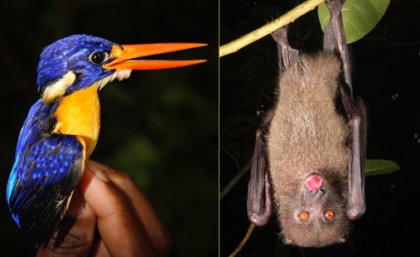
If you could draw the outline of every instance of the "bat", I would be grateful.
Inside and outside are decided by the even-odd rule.
[[[329,0],[327,5],[331,15],[331,20],[324,33],[324,44],[322,52],[314,55],[303,55],[289,45],[287,37],[287,28],[282,28],[271,34],[278,47],[280,77],[277,92],[278,98],[274,108],[268,114],[262,125],[256,132],[256,141],[254,149],[248,191],[247,208],[249,220],[257,226],[266,225],[275,209],[284,243],[305,247],[322,247],[344,241],[349,232],[350,221],[360,218],[365,213],[364,179],[364,167],[366,147],[366,112],[362,100],[353,98],[348,51],[342,22],[341,11],[344,0]]]

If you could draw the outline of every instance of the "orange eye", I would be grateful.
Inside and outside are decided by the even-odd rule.
[[[326,219],[330,221],[334,219],[335,215],[335,212],[333,210],[329,209],[325,211],[324,215]]]
[[[298,216],[300,220],[301,221],[303,222],[308,220],[309,216],[309,212],[305,211],[303,211],[299,213]]]

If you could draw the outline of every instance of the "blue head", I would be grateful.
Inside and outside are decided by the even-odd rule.
[[[72,84],[67,86],[64,94],[69,94],[74,91],[80,89],[90,86],[95,82],[111,75],[116,70],[106,69],[102,68],[103,64],[110,60],[110,55],[113,45],[117,45],[105,39],[87,35],[72,35],[59,40],[44,48],[40,56],[40,60],[38,66],[38,72],[37,83],[39,91],[42,95],[47,87],[62,79],[68,72],[72,72],[75,76]]]
[[[61,96],[70,94],[75,91],[88,87],[99,81],[100,88],[104,86],[107,82],[117,78],[120,80],[129,77],[131,70],[144,70],[174,68],[200,63],[205,60],[166,61],[144,60],[132,60],[135,58],[158,54],[203,46],[206,44],[190,43],[169,43],[126,45],[119,45],[105,39],[88,35],[78,34],[80,35],[72,35],[59,40],[48,46],[41,52],[38,68],[38,74],[37,81],[38,89],[44,102],[49,102]]]

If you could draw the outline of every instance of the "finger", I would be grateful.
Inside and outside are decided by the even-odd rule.
[[[133,209],[131,201],[113,185],[106,174],[93,166],[88,162],[85,173],[80,184],[81,191],[87,203],[92,209],[97,216],[98,229],[101,237],[110,255],[115,257],[120,256],[150,256],[152,252],[150,243],[142,226],[139,222]]]
[[[66,215],[60,223],[58,229],[49,241],[47,245],[38,249],[37,256],[40,257],[64,256],[68,257],[77,256],[87,256],[93,243],[95,231],[96,217],[91,208],[86,203],[78,190],[76,190],[73,195],[69,208]]]
[[[103,240],[98,240],[95,245],[91,256],[100,257],[111,257],[110,253],[109,253],[107,248],[106,247]]]
[[[155,250],[158,254],[158,256],[168,256],[171,243],[171,237],[164,223],[161,221],[156,212],[144,194],[139,189],[135,183],[127,174],[120,171],[114,170],[95,162],[91,161],[90,165],[106,174],[115,185],[130,198],[136,213],[143,224],[145,230]]]

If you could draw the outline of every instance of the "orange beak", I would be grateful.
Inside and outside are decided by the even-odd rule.
[[[197,64],[207,61],[203,59],[195,60],[152,60],[146,59],[142,60],[134,59],[137,58],[183,50],[188,49],[206,46],[208,44],[196,43],[158,43],[154,44],[147,44],[125,45],[113,45],[110,56],[116,58],[103,66],[106,69],[110,69],[121,70],[125,69],[130,70],[151,70],[175,68]]]

